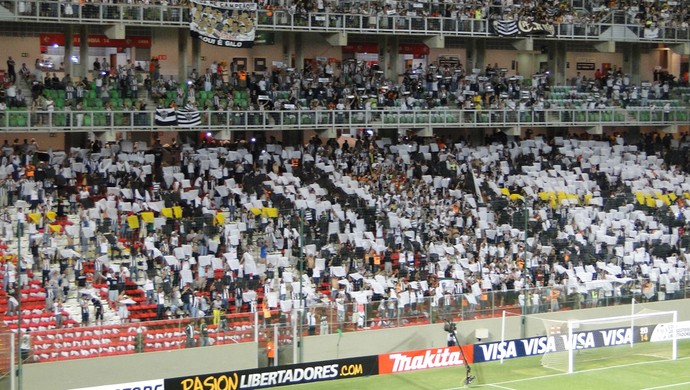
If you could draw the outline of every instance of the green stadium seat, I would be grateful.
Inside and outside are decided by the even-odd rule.
[[[59,114],[54,114],[53,119],[54,117],[54,125],[57,126],[65,126],[66,124],[66,114],[62,113],[57,113]]]
[[[28,114],[18,114],[17,121],[17,126],[20,127],[25,127],[27,126],[28,118],[27,119]]]
[[[97,126],[104,126],[106,123],[106,118],[105,113],[98,113],[94,114],[94,125]]]

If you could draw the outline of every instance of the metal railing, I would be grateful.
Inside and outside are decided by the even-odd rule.
[[[285,349],[295,348],[294,340],[304,336],[440,323],[445,320],[460,321],[500,317],[504,313],[513,316],[629,304],[634,297],[636,303],[690,298],[687,272],[675,282],[658,280],[651,285],[643,285],[642,277],[577,283],[577,292],[568,286],[559,288],[555,294],[547,281],[550,277],[548,269],[530,269],[524,279],[546,286],[518,291],[464,290],[463,294],[452,293],[457,279],[438,280],[422,265],[417,269],[403,268],[395,294],[385,290],[367,297],[358,292],[375,288],[369,278],[337,277],[335,271],[306,281],[300,277],[295,279],[308,283],[321,298],[316,304],[309,304],[306,310],[313,311],[316,321],[313,327],[304,322],[305,314],[297,310],[300,295],[288,295],[278,298],[294,303],[289,309],[260,310],[270,302],[265,295],[257,294],[256,300],[250,303],[228,300],[227,309],[235,308],[232,314],[207,310],[204,319],[208,329],[208,338],[201,330],[201,318],[177,318],[175,313],[185,315],[184,305],[174,311],[172,300],[164,309],[144,299],[144,291],[138,288],[125,290],[132,299],[141,303],[128,306],[130,322],[81,326],[72,318],[58,320],[46,306],[45,294],[38,279],[29,281],[30,287],[20,290],[22,316],[0,314],[0,326],[8,330],[30,330],[30,347],[23,359],[28,363],[99,357],[258,341],[260,348],[278,330],[277,347]],[[120,238],[131,239],[132,230],[104,220],[98,226],[98,232],[114,233]],[[204,228],[210,226],[202,219],[183,220],[185,231],[199,230],[210,236],[217,234]],[[81,252],[87,259],[96,257],[95,250],[101,246],[81,243]],[[324,246],[317,241],[324,238],[305,234],[304,245]],[[309,261],[292,264],[292,270],[310,268]],[[404,277],[412,281],[428,281],[429,288],[423,291],[423,283],[402,283]],[[260,239],[261,229],[255,233],[251,230],[248,242]],[[7,306],[7,295],[0,289],[0,306]],[[352,271],[361,269],[365,264],[358,260],[350,266]],[[440,297],[435,296],[437,283],[447,292]],[[367,271],[379,273],[382,268],[374,266],[373,259]],[[104,299],[104,284],[93,283]],[[196,327],[192,337],[186,330],[190,322]],[[682,251],[687,249],[685,235],[680,239]],[[84,274],[91,273],[92,264],[84,264]],[[134,280],[144,270],[134,267]],[[214,274],[214,280],[224,284],[223,276]],[[622,264],[622,259],[613,260],[606,258],[606,262]],[[206,253],[205,243],[200,244],[199,253]],[[663,258],[671,253],[656,253]],[[0,343],[0,351],[9,347]],[[587,259],[591,264],[600,258]],[[252,307],[259,308],[258,312],[250,312]],[[257,218],[260,214],[247,210]],[[110,250],[111,259],[117,251]],[[362,208],[361,212],[374,212]]]
[[[657,292],[646,297],[641,289],[627,289],[617,290],[593,289],[585,293],[561,293],[553,298],[550,287],[542,287],[523,290],[525,305],[520,304],[519,291],[485,291],[472,302],[468,299],[467,294],[459,295],[448,294],[439,299],[427,296],[413,303],[389,300],[371,301],[363,305],[355,303],[343,305],[340,311],[335,304],[321,306],[316,308],[317,318],[322,318],[321,326],[317,327],[317,334],[334,332],[339,329],[345,331],[365,330],[438,323],[442,323],[446,320],[459,321],[501,317],[504,310],[510,316],[526,315],[589,308],[614,306],[631,303],[633,298],[637,303],[663,300],[684,299],[690,296],[684,282],[680,290],[673,293]],[[538,300],[531,297],[539,295]]]
[[[495,36],[490,19],[471,19],[467,17],[454,18],[395,14],[390,15],[335,13],[295,13],[280,9],[274,10],[257,10],[257,31],[341,32],[346,33],[407,35],[436,35],[465,37],[472,36],[482,37]],[[109,4],[87,3],[83,5],[50,1],[31,1],[10,0],[3,3],[14,16],[6,19],[25,22],[53,22],[71,24],[115,24],[176,27],[187,28],[190,21],[188,6],[169,6],[134,4]],[[556,24],[554,36],[542,36],[545,39],[600,40],[612,40],[630,42],[643,40],[651,42],[684,43],[690,38],[688,29],[669,27],[661,27],[653,34],[645,33],[645,26],[627,18],[624,24],[611,22],[620,19],[611,17],[602,22],[577,22]]]
[[[459,321],[502,317],[504,310],[507,316],[517,316],[586,308],[618,306],[628,304],[634,299],[636,303],[678,299],[687,299],[690,295],[683,280],[680,290],[671,294],[661,291],[647,296],[640,288],[606,290],[593,288],[586,293],[576,293],[552,295],[549,287],[534,288],[530,290],[497,292],[486,291],[471,301],[466,294],[454,295],[446,294],[440,299],[428,296],[412,301],[382,299],[365,303],[352,302],[338,305],[334,302],[316,305],[306,309],[313,311],[317,320],[314,328],[293,319],[307,317],[294,310],[287,312],[272,310],[270,317],[264,317],[264,312],[221,315],[202,317],[208,328],[207,336],[202,332],[200,326],[202,318],[189,318],[133,323],[37,330],[31,331],[31,350],[23,354],[24,363],[45,362],[88,358],[251,342],[258,342],[262,348],[268,339],[272,339],[278,327],[278,349],[294,348],[294,340],[298,338],[301,330],[303,336],[359,331],[441,323],[446,320]],[[194,335],[190,338],[185,330],[191,322],[194,326]],[[521,300],[519,295],[524,295],[525,306],[520,305]]]
[[[104,24],[123,23],[127,25],[141,25],[175,27],[173,26],[188,27],[190,21],[189,6],[168,6],[137,4],[86,3],[82,5],[70,2],[44,1],[27,1],[12,0],[3,2],[4,6],[15,15],[15,21],[38,21],[42,22],[51,21],[62,23],[95,24]]]
[[[31,328],[31,354],[23,358],[26,363],[68,360],[99,357],[206,346],[232,344],[256,341],[259,334],[254,313],[240,313],[205,317],[207,333],[201,331],[201,319],[185,318],[131,323],[84,326],[70,326],[59,329],[29,322],[23,324],[23,329]],[[279,325],[279,319],[273,322],[262,318],[258,327],[272,326],[274,322]],[[195,328],[192,338],[185,331],[190,323]],[[9,327],[17,324],[8,323]],[[261,338],[266,338],[264,332]]]
[[[591,110],[583,110],[579,108],[554,108],[541,111],[533,110],[466,110],[441,107],[436,109],[426,110],[418,109],[412,110],[388,109],[339,111],[335,110],[238,111],[201,111],[201,125],[193,127],[198,130],[220,131],[225,130],[290,130],[313,129],[374,128],[461,128],[526,126],[545,127],[576,126],[661,126],[690,123],[687,107],[676,107],[665,109],[654,107],[614,107]],[[0,113],[0,131],[63,132],[78,132],[120,130],[180,130],[175,126],[160,126],[155,123],[155,110],[137,111],[105,110],[63,111],[33,111],[13,109]]]

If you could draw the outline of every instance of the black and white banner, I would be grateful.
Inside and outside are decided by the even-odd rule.
[[[213,45],[225,47],[244,48],[253,47],[256,31],[257,3],[246,3],[192,0],[190,11],[191,15],[190,30],[191,35]]]
[[[198,110],[193,106],[187,105],[183,108],[175,110],[174,108],[157,108],[155,114],[155,124],[161,126],[168,126],[191,127],[197,126],[201,124],[201,116]]]
[[[178,109],[176,113],[177,117],[178,127],[192,127],[197,126],[201,124],[201,117],[199,111],[194,107],[190,105],[186,105],[184,108]]]
[[[509,20],[510,21],[502,20],[497,20],[493,22],[494,32],[500,36],[515,36],[538,35],[544,35],[551,36],[555,35],[555,29],[553,25],[545,23]]]
[[[498,35],[503,36],[513,36],[518,34],[519,30],[517,25],[517,21],[506,21],[498,20],[493,22],[494,30]]]
[[[157,108],[155,114],[155,124],[162,126],[177,126],[177,118],[176,113],[174,108]]]

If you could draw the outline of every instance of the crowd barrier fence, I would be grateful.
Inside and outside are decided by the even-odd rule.
[[[296,309],[286,312],[271,310],[268,316],[266,311],[213,315],[197,318],[175,318],[166,320],[87,326],[83,327],[76,325],[60,329],[42,329],[38,324],[24,323],[23,327],[30,328],[31,350],[23,355],[23,363],[47,362],[201,347],[257,341],[261,349],[278,333],[277,350],[291,351],[300,337],[345,332],[353,332],[418,325],[441,324],[448,320],[455,322],[477,319],[498,318],[502,316],[518,316],[560,311],[572,311],[584,308],[605,307],[630,304],[633,300],[637,303],[690,298],[690,293],[684,280],[680,291],[668,294],[662,291],[647,296],[640,290],[623,290],[622,294],[595,288],[587,293],[562,295],[552,298],[549,287],[523,290],[528,302],[524,308],[518,304],[518,291],[485,292],[474,301],[466,296],[446,295],[440,300],[427,296],[414,303],[402,303],[398,300],[389,305],[387,300],[343,304],[339,306],[332,302],[313,305],[302,311]],[[306,315],[310,311],[315,314],[317,321],[314,327],[309,326]],[[200,325],[202,318],[208,326],[208,338],[201,334]],[[195,328],[193,340],[187,336],[186,329],[191,322]],[[15,332],[3,332],[0,339],[8,341]],[[540,296],[539,304],[530,303],[529,298],[536,294]],[[9,344],[2,342],[0,348],[10,349]],[[16,327],[16,323],[5,322],[5,326]],[[10,363],[1,361],[2,367],[7,368]]]
[[[369,34],[468,36],[484,37],[496,35],[489,19],[474,19],[464,16],[454,18],[444,17],[390,14],[386,15],[321,12],[300,13],[278,8],[274,9],[258,9],[256,25],[258,31],[304,31],[358,33]],[[128,25],[188,27],[190,22],[189,7],[172,5],[91,3],[80,5],[55,1],[21,0],[7,0],[2,3],[13,14],[16,21],[51,21],[78,24],[103,24],[122,23]],[[554,36],[542,36],[547,39],[600,40],[666,42],[686,42],[689,36],[687,28],[661,27],[652,31],[629,17],[622,11],[609,11],[606,16],[595,22],[554,23]]]
[[[497,109],[467,110],[442,108],[427,110],[403,110],[397,109],[336,111],[330,110],[240,111],[200,111],[200,124],[189,129],[214,131],[231,130],[247,131],[256,130],[295,130],[331,128],[338,129],[379,128],[461,128],[526,126],[545,127],[581,126],[588,127],[597,125],[608,126],[665,126],[674,124],[685,125],[689,123],[688,109],[684,107],[661,108],[655,107],[632,107],[624,108],[612,107],[592,110],[553,108],[543,110],[505,110]],[[146,130],[173,131],[181,129],[177,126],[164,126],[155,123],[156,110],[134,111],[116,110],[108,111],[104,109],[76,111],[33,111],[12,108],[0,113],[0,128],[9,132],[25,131],[40,132],[79,132],[115,130],[126,131]]]

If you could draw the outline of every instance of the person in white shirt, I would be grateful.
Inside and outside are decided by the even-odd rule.
[[[158,289],[156,293],[157,315],[157,319],[159,320],[163,319],[163,316],[165,312],[165,294],[162,287],[158,287]]]
[[[12,316],[17,315],[19,304],[19,303],[17,299],[14,295],[9,295],[9,297],[7,301],[7,310],[5,314],[9,316]]]
[[[62,313],[63,309],[63,305],[61,300],[57,300],[59,301],[54,305],[53,305],[55,321],[56,321],[56,329],[60,329],[62,328],[63,320]]]
[[[153,280],[152,280],[147,277],[146,276],[146,280],[143,287],[144,287],[145,294],[146,298],[146,303],[147,305],[155,303],[154,302],[154,285]]]
[[[308,334],[311,336],[316,334],[316,316],[313,308],[307,314],[307,319],[306,319],[308,327]]]
[[[452,347],[457,345],[457,340],[455,337],[455,336],[454,332],[449,332],[447,336],[447,345],[448,347]]]
[[[5,95],[7,99],[7,102],[10,107],[12,107],[16,106],[17,89],[15,85],[12,83],[6,88],[5,93]]]
[[[535,292],[531,294],[531,314],[535,314],[539,313],[539,309],[541,304],[540,292],[539,291],[535,291]]]

